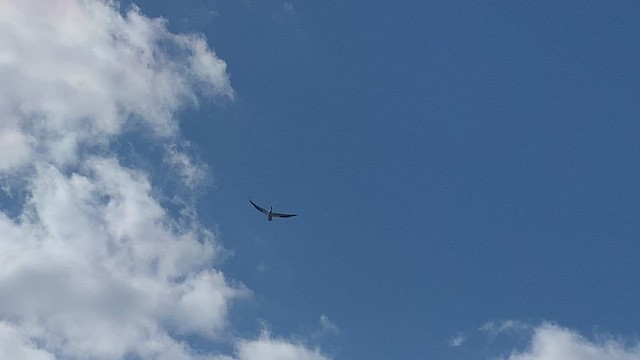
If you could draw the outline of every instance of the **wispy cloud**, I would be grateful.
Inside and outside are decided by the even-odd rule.
[[[26,193],[12,200],[20,203],[16,213],[0,210],[0,354],[11,359],[113,359],[130,358],[180,360],[205,359],[327,359],[316,349],[271,336],[235,340],[236,352],[225,355],[207,355],[191,348],[182,335],[193,335],[212,341],[228,338],[228,314],[235,301],[250,295],[250,290],[212,266],[221,255],[219,242],[214,233],[201,224],[193,212],[173,212],[163,206],[149,172],[125,164],[111,146],[120,136],[141,133],[165,151],[164,159],[187,189],[195,187],[207,175],[206,167],[176,145],[181,143],[176,114],[182,107],[197,104],[197,98],[232,99],[234,94],[226,72],[226,64],[210,49],[202,36],[169,33],[164,20],[147,18],[137,7],[121,12],[112,1],[84,0],[56,0],[47,2],[47,11],[42,10],[43,2],[0,1],[0,115],[0,173],[5,191]]]
[[[337,334],[340,332],[340,328],[328,318],[328,316],[324,314],[322,314],[319,321],[321,326],[322,332],[326,334]]]
[[[188,155],[188,153],[182,148],[190,146],[185,142],[186,145],[179,146],[175,143],[165,147],[165,153],[164,162],[173,167],[178,173],[182,181],[188,188],[193,189],[207,182],[210,177],[208,166],[202,162],[194,159],[194,157]]]
[[[523,322],[512,320],[504,320],[506,321],[492,322],[488,322],[482,325],[478,330],[487,333],[491,337],[495,337],[501,334],[506,333],[510,333],[527,331],[531,330],[532,326]]]
[[[465,341],[466,339],[464,335],[465,334],[460,333],[448,340],[448,345],[451,347],[458,347],[462,345]]]

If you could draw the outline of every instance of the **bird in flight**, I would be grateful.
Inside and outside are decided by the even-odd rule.
[[[268,210],[256,204],[251,200],[250,199],[250,203],[259,211],[267,215],[268,221],[272,221],[273,218],[277,217],[286,218],[296,216],[296,214],[285,214],[281,213],[273,212],[272,207]]]

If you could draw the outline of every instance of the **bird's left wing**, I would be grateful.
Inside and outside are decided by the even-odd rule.
[[[256,209],[265,214],[268,214],[268,211],[265,209],[256,204],[251,200],[250,201],[250,202]]]

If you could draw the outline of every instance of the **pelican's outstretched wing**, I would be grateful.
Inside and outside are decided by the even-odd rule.
[[[273,217],[279,217],[284,218],[293,217],[297,215],[295,214],[285,214],[273,212],[273,214],[272,212]]]
[[[251,200],[250,201],[250,202],[256,209],[265,214],[268,214],[268,210],[265,209],[256,204]]]

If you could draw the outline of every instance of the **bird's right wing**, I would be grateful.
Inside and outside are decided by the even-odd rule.
[[[265,209],[256,204],[251,200],[250,201],[250,202],[256,209],[265,214],[268,214],[268,210]]]
[[[293,217],[297,215],[295,214],[289,214],[275,213],[274,211],[273,216],[275,217],[279,217],[284,218]]]

